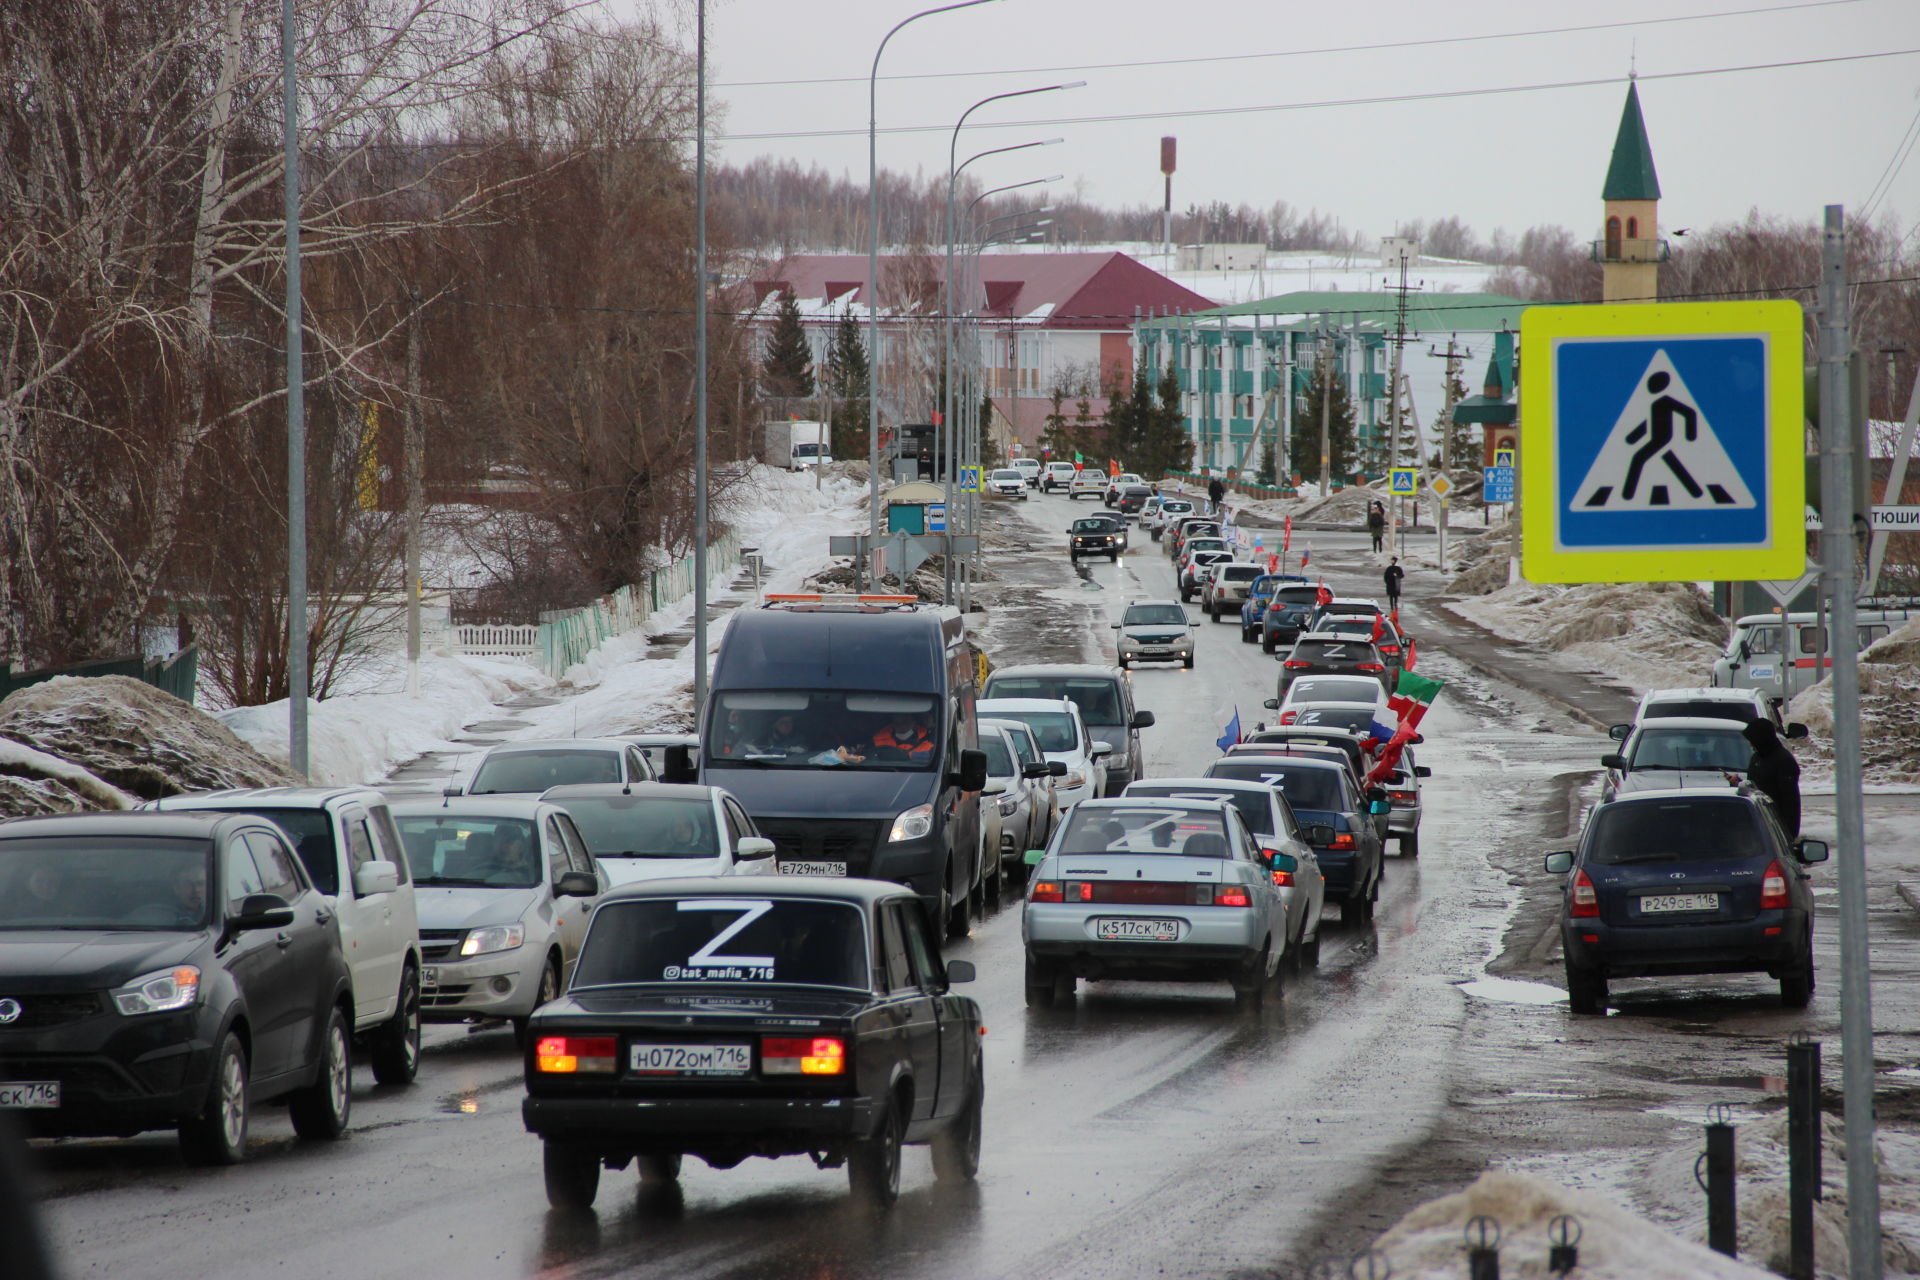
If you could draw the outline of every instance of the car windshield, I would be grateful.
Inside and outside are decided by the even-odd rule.
[[[1760,857],[1767,849],[1754,804],[1730,795],[1669,800],[1623,801],[1601,806],[1594,814],[1587,840],[1588,860],[1604,865],[1665,861],[1723,860]]]
[[[992,472],[992,478],[996,480],[1009,481],[1019,481],[1024,484],[1024,478],[1019,470],[1011,469],[1001,469]]]
[[[566,796],[552,798],[572,816],[590,851],[597,857],[689,858],[714,858],[720,851],[712,805],[707,799],[632,795]]]
[[[1376,701],[1380,686],[1378,681],[1362,677],[1309,676],[1297,679],[1288,689],[1288,705],[1309,702]]]
[[[1226,800],[1234,806],[1251,832],[1257,836],[1274,835],[1273,806],[1269,796],[1254,792],[1231,790],[1212,791],[1181,786],[1135,783],[1128,786],[1126,795],[1133,796]]]
[[[1083,805],[1075,807],[1057,850],[1064,855],[1120,853],[1226,858],[1232,854],[1222,817],[1216,812],[1109,806],[1090,808]]]
[[[1100,533],[1110,532],[1110,527],[1106,521],[1088,517],[1074,521],[1070,532],[1081,534]]]
[[[1342,810],[1342,797],[1337,774],[1333,769],[1290,763],[1283,757],[1247,756],[1216,760],[1207,770],[1207,776],[1258,781],[1280,790],[1296,812],[1303,810],[1337,812]]]
[[[1751,763],[1752,749],[1737,727],[1724,732],[1707,729],[1671,729],[1647,728],[1640,733],[1629,756],[1629,767],[1634,770],[1713,770],[1745,772]]]
[[[1338,728],[1366,735],[1375,719],[1375,710],[1371,707],[1342,707],[1306,704],[1300,706],[1293,723],[1302,726]]]
[[[1683,717],[1710,718],[1733,720],[1743,725],[1756,717],[1752,703],[1726,700],[1651,701],[1641,712],[1641,720]]]
[[[1184,626],[1187,620],[1184,610],[1173,604],[1155,604],[1151,605],[1137,605],[1129,607],[1123,616],[1123,626]]]
[[[637,984],[724,984],[731,986],[796,985],[870,990],[871,976],[865,914],[854,904],[819,900],[717,896],[704,898],[653,898],[607,903],[594,915],[570,989]]]
[[[1119,725],[1123,718],[1115,680],[1101,677],[1077,677],[1008,676],[989,678],[987,696],[991,698],[1032,698],[1052,700],[1069,699],[1078,706],[1084,724],[1106,726]]]
[[[920,770],[933,768],[940,758],[941,725],[932,696],[923,694],[793,689],[719,692],[707,732],[706,752],[709,763],[730,767]]]
[[[1221,569],[1219,577],[1223,580],[1238,581],[1250,581],[1260,576],[1257,566],[1233,564]]]
[[[532,820],[526,818],[481,816],[443,811],[424,814],[394,815],[419,886],[513,888],[531,888],[542,882],[542,868]]]
[[[980,747],[987,755],[989,775],[996,777],[1008,777],[1016,772],[1006,740],[996,734],[983,734],[979,738]]]
[[[482,763],[469,789],[474,795],[540,793],[556,785],[621,781],[619,752],[612,750],[585,750],[571,747],[494,753]]]
[[[1031,729],[1041,751],[1059,753],[1072,752],[1080,748],[1073,719],[1067,712],[1039,711],[1013,711],[996,709],[989,712],[994,718],[1015,720],[1025,724]]]
[[[210,845],[205,839],[102,835],[67,837],[28,837],[0,840],[0,931],[51,930],[196,930],[207,924]]]

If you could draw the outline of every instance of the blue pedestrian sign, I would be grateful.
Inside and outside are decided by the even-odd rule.
[[[977,466],[964,466],[959,469],[959,489],[964,492],[982,492],[981,468]]]
[[[1516,471],[1512,465],[1483,467],[1483,488],[1482,499],[1484,503],[1511,503],[1514,499]]]
[[[1390,480],[1389,493],[1395,496],[1416,496],[1418,491],[1418,469],[1409,467],[1392,467],[1389,472]]]
[[[1522,422],[1523,572],[1531,581],[1556,582],[1780,579],[1805,566],[1801,306],[1789,301],[1530,308],[1522,317]],[[1487,469],[1488,501],[1493,498],[1493,469]]]

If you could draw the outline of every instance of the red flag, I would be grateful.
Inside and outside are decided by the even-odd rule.
[[[1291,528],[1291,516],[1287,515],[1284,519],[1283,534],[1283,544],[1282,551],[1284,553],[1290,550]]]
[[[1323,607],[1331,603],[1334,598],[1332,592],[1323,584],[1325,580],[1321,579],[1318,584],[1316,602],[1318,606]]]
[[[1385,626],[1384,621],[1380,615],[1376,613],[1373,617],[1373,626],[1370,636],[1370,643],[1378,643],[1385,634]]]
[[[1267,570],[1269,574],[1277,573],[1277,567],[1279,558],[1278,554],[1270,553],[1267,557]]]
[[[1391,610],[1390,617],[1392,622],[1397,631],[1400,628],[1401,624],[1397,608]]]
[[[1417,662],[1417,642],[1409,637],[1406,646],[1404,669],[1410,671],[1414,670]]]
[[[1403,719],[1399,727],[1381,751],[1378,760],[1365,777],[1365,786],[1377,786],[1394,771],[1405,747],[1415,735],[1414,723]]]
[[[1120,465],[1115,459],[1109,458],[1108,475],[1112,478],[1117,478],[1121,473]]]

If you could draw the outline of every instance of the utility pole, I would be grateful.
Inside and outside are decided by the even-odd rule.
[[[294,0],[283,0],[281,39],[283,82],[283,183],[285,190],[287,430],[289,762],[292,772],[304,779],[308,769],[309,640],[306,524],[306,482],[300,220],[300,176],[298,151],[297,38]]]
[[[1850,421],[1850,306],[1844,209],[1832,204],[1825,209],[1818,336],[1819,356],[1822,590],[1829,603],[1828,622],[1841,641],[1833,645],[1831,681],[1842,982],[1841,1002],[1845,1147],[1847,1164],[1849,1275],[1852,1280],[1879,1280],[1882,1274],[1880,1199],[1875,1155],[1874,1072],[1862,792],[1856,631],[1855,522],[1850,471],[1868,460],[1855,458]]]
[[[706,0],[696,0],[696,255],[694,465],[695,498],[693,652],[693,713],[697,728],[704,713],[707,690],[707,625],[709,509],[708,498],[708,266],[706,141],[706,51],[705,32]]]
[[[406,352],[408,407],[404,420],[403,461],[405,520],[405,558],[407,617],[406,649],[408,666],[407,695],[420,696],[421,621],[421,542],[423,511],[423,474],[424,430],[421,394],[421,347],[419,336],[421,296],[418,290],[411,291],[407,331]]]
[[[1333,376],[1332,360],[1337,346],[1334,336],[1330,331],[1323,331],[1321,336],[1323,342],[1319,373],[1322,379],[1319,439],[1320,453],[1320,492],[1323,499],[1330,493],[1331,472],[1330,459],[1330,407]]]

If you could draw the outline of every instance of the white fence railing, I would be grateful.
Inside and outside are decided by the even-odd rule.
[[[453,627],[454,645],[458,652],[479,656],[531,656],[541,651],[540,627],[536,625],[482,624],[463,624]]]

